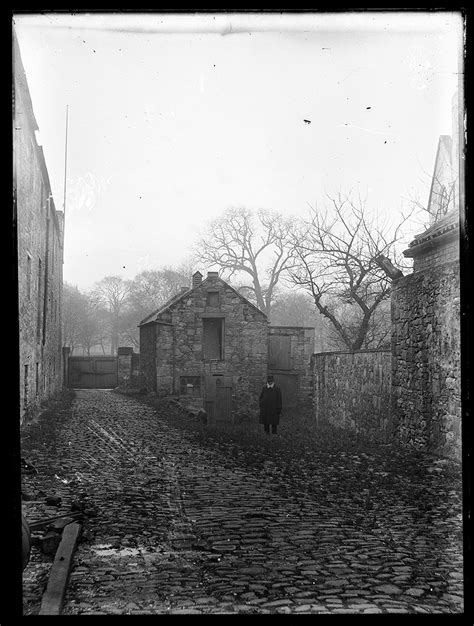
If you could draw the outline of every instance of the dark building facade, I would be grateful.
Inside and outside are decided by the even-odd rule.
[[[38,129],[17,41],[13,32],[13,197],[17,236],[19,339],[20,421],[35,413],[43,403],[62,388],[62,361],[61,318],[64,223],[64,213],[56,210],[52,196],[50,182],[42,149],[37,142],[35,133]]]

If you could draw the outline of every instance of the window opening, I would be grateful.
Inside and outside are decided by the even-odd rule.
[[[224,325],[224,318],[203,318],[203,357],[207,360],[223,360],[223,347]]]

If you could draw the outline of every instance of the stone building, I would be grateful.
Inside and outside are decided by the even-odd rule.
[[[414,240],[405,254],[414,259],[414,272],[394,282],[392,294],[392,403],[394,426],[400,443],[443,453],[451,451],[458,457],[461,451],[461,373],[460,294],[459,249],[459,214],[455,211],[446,215]]]
[[[35,413],[44,402],[62,388],[61,316],[64,213],[56,210],[51,192],[51,188],[43,151],[37,142],[35,133],[38,129],[17,41],[13,33],[13,196],[17,241],[19,337],[20,421]]]
[[[394,281],[392,293],[392,413],[393,425],[398,441],[403,444],[461,458],[461,358],[460,219],[463,213],[463,162],[460,148],[462,136],[460,118],[454,105],[453,110],[453,140],[445,135],[440,138],[433,174],[433,179],[427,209],[431,216],[431,225],[411,242],[404,255],[413,259],[413,273]]]
[[[140,370],[147,389],[161,395],[172,395],[187,403],[205,409],[211,422],[224,421],[233,421],[240,416],[255,417],[258,411],[258,396],[267,374],[268,350],[268,321],[266,315],[218,276],[218,272],[209,272],[205,280],[199,271],[193,275],[191,288],[185,287],[173,298],[139,324],[140,338]]]

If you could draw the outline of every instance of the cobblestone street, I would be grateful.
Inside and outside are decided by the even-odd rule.
[[[81,541],[76,550],[62,614],[262,613],[463,613],[461,472],[451,462],[382,446],[350,445],[315,437],[298,448],[284,416],[280,435],[266,437],[255,427],[254,443],[244,445],[229,432],[212,437],[203,426],[186,427],[176,408],[164,403],[156,409],[134,398],[103,390],[77,390],[71,410],[44,416],[22,435],[22,454],[38,472],[23,475],[23,512],[29,521],[70,511],[73,504],[81,501],[86,514]],[[43,554],[35,543],[24,576],[24,614],[37,614],[53,557]],[[44,503],[48,495],[61,496],[60,507]]]

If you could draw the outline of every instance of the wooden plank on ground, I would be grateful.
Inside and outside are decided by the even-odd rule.
[[[46,590],[43,596],[41,605],[39,615],[60,615],[71,568],[73,557],[81,529],[80,523],[69,523],[63,530],[61,541],[57,550],[50,574]]]

